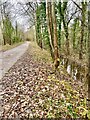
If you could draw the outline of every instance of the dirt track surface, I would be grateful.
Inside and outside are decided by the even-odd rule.
[[[16,62],[25,52],[27,50],[29,43],[30,42],[25,42],[25,43],[21,45],[10,50],[4,52],[0,52],[0,80],[4,75]]]
[[[3,110],[1,106],[2,95],[3,93],[2,88],[3,90],[2,85],[2,79],[6,72],[8,72],[8,71],[16,62],[25,52],[27,49],[29,45],[29,42],[25,42],[25,43],[21,45],[10,50],[4,52],[0,52],[0,117]]]

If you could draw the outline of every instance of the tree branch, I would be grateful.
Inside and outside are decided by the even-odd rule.
[[[72,1],[82,12],[82,9],[76,2],[72,0]]]

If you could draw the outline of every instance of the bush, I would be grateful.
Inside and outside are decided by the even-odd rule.
[[[14,36],[12,39],[12,43],[17,43],[21,41],[22,41],[18,36]]]

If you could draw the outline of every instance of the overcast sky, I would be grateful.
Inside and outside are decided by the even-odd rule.
[[[27,16],[23,15],[21,11],[22,7],[18,4],[16,3],[20,2],[18,3],[23,3],[24,5],[25,2],[29,2],[30,1],[30,2],[34,0],[1,0],[0,1],[0,2],[4,2],[3,3],[7,1],[11,3],[13,6],[14,4],[14,6],[10,8],[10,6],[6,8],[10,11],[11,20],[14,27],[16,22],[16,20],[19,26],[20,27],[25,31],[31,26],[29,25],[33,23],[30,22],[30,20],[29,16]],[[22,15],[21,16],[21,14],[22,14]]]
[[[19,3],[23,3],[24,4],[25,2],[36,2],[36,0],[0,0],[0,1],[4,2],[7,1],[10,2],[12,5],[14,5],[13,7],[9,8],[9,9],[11,13],[10,14],[11,14],[12,22],[14,27],[15,26],[16,20],[18,22],[18,24],[23,30],[27,30],[32,23],[31,23],[29,16],[26,16],[22,14],[21,16],[21,14],[22,12],[21,12],[22,7],[18,4],[17,3],[19,2]],[[71,12],[72,12],[72,10],[74,10],[75,7],[74,7],[72,5],[70,6]],[[44,1],[44,0],[38,0],[38,1]],[[77,0],[77,2],[81,1],[81,0]],[[56,0],[59,1],[59,0]],[[66,1],[66,0],[63,1]],[[76,0],[73,0],[76,1]],[[70,11],[69,14],[70,14]],[[88,0],[87,0],[88,1]],[[73,8],[72,7],[73,7]]]

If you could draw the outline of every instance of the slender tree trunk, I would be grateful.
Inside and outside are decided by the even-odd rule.
[[[6,44],[6,40],[4,28],[5,27],[4,24],[4,20],[2,18],[3,24],[2,32],[3,36],[3,42],[5,46]]]
[[[67,54],[68,56],[70,54],[69,47],[69,38],[68,27],[66,27],[66,42]]]
[[[71,54],[70,53],[69,48],[69,37],[68,28],[68,24],[65,22],[64,13],[62,13],[62,19],[64,28],[66,40],[66,47],[67,55]]]
[[[9,38],[9,45],[13,44],[12,43],[11,38]]]
[[[41,35],[40,40],[40,48],[42,49],[43,48],[42,43],[42,37],[43,39],[42,35],[43,31],[42,33],[42,25],[41,23],[40,28],[41,32],[40,37]]]
[[[4,34],[6,33],[3,33],[3,37],[4,45],[6,45],[6,41],[5,36]]]
[[[84,11],[85,13],[84,9],[85,7],[84,2],[80,2],[82,3],[82,9],[81,13],[82,17],[81,26],[81,35],[80,44],[80,48],[79,59],[82,59],[83,57],[83,45],[84,33],[84,27],[85,19],[85,15]]]
[[[35,39],[36,43],[38,38],[37,37],[37,17],[35,12]]]
[[[46,17],[48,30],[49,38],[50,43],[51,55],[53,59],[54,57],[53,53],[54,51],[53,43],[52,32],[51,28],[52,26],[52,17],[50,13],[51,13],[51,11],[50,7],[51,3],[49,2],[47,1],[49,0],[46,0]]]
[[[1,27],[2,31],[3,39],[3,44],[6,45],[5,35],[4,30],[4,23],[3,14],[1,12],[2,24],[2,29]],[[2,6],[1,9],[2,10],[3,10]]]
[[[59,5],[59,15],[60,19],[59,21],[59,25],[58,38],[58,45],[61,51],[61,0],[60,0]]]
[[[58,43],[57,30],[57,25],[56,21],[55,8],[55,4],[54,0],[52,0],[52,14],[53,22],[53,26],[54,32],[53,30],[54,38],[54,57],[55,61],[54,59],[55,68],[57,69],[59,65],[59,58],[58,47]]]
[[[85,29],[84,32],[84,48],[86,52],[87,49],[87,27],[83,28]],[[84,18],[86,21],[87,9],[87,2],[85,2],[84,9],[85,14],[84,12],[85,15],[85,18]]]
[[[65,23],[65,19],[63,15],[63,22],[65,33],[66,41],[66,45],[67,55],[71,54],[70,53],[69,48],[69,36],[68,29],[68,25]]]
[[[53,30],[53,22],[52,18],[53,20],[52,15],[52,5],[50,1],[49,3],[49,18],[50,30],[51,34],[52,44],[54,47],[54,42],[53,44],[54,40],[52,39],[54,39]]]
[[[4,14],[2,15],[3,25],[3,35],[4,45],[6,45],[6,38],[4,29],[5,29],[4,19],[3,19],[5,16],[5,6],[3,4],[3,9],[2,7]]]
[[[38,3],[36,1],[36,9],[37,7],[35,14],[34,12],[33,16],[35,20],[34,23],[35,21],[35,41],[38,45],[38,17],[37,13],[38,9]]]
[[[18,31],[17,20],[16,23],[16,37],[18,35]]]
[[[52,17],[50,13],[52,13],[50,11],[50,7],[51,3],[49,2],[47,1],[49,0],[46,0],[46,15],[47,23],[48,31],[49,35],[50,43],[51,46],[53,51],[54,51],[53,45],[52,42],[53,44],[52,37],[52,32],[51,34],[52,30],[51,32],[51,27],[52,25],[51,26],[52,22],[51,16]]]
[[[73,31],[73,51],[75,49],[75,45],[76,35],[76,29],[77,23],[77,19],[74,20]]]
[[[90,111],[90,1],[88,4],[88,75],[87,79],[88,83],[88,108]]]
[[[36,41],[39,47],[39,42],[40,30],[40,22],[38,14],[38,5],[37,3],[37,8],[35,16],[36,19],[35,20],[36,34]]]

